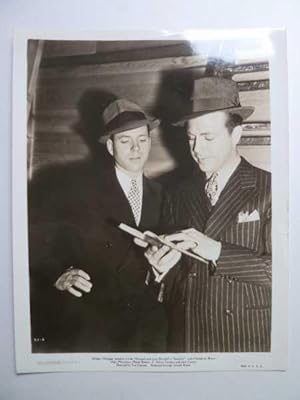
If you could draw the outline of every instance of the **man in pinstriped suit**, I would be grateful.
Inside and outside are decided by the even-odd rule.
[[[253,107],[244,107],[240,105],[237,84],[229,79],[210,77],[194,80],[194,91],[192,99],[192,111],[181,119],[178,124],[186,123],[188,137],[191,154],[196,163],[195,171],[189,178],[169,193],[165,201],[164,214],[165,232],[176,232],[165,237],[166,238],[208,260],[208,265],[164,246],[160,247],[152,246],[147,249],[145,254],[152,267],[157,280],[162,282],[169,321],[169,350],[173,352],[269,352],[271,348],[271,174],[255,167],[238,154],[237,147],[242,131],[240,123],[254,111]],[[189,229],[180,230],[183,226]]]

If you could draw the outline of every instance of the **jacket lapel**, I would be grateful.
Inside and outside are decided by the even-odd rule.
[[[102,171],[101,176],[99,173],[99,193],[100,199],[99,203],[100,207],[105,209],[108,217],[112,222],[118,223],[123,222],[129,225],[134,226],[136,225],[132,211],[128,201],[120,185],[116,176],[115,168],[113,167]]]
[[[243,157],[240,163],[236,170],[230,178],[221,194],[219,199],[214,207],[210,216],[207,221],[206,227],[204,231],[206,235],[215,239],[219,239],[220,234],[227,225],[237,218],[238,213],[239,213],[250,198],[252,199],[255,193],[256,187],[256,179],[253,172],[253,168]]]
[[[139,225],[143,231],[144,230],[143,226],[148,228],[153,226],[153,222],[154,216],[160,211],[156,209],[159,206],[155,200],[151,187],[150,182],[146,179],[148,178],[143,177],[143,197],[142,202],[141,219]]]
[[[188,184],[187,190],[183,190],[181,194],[182,198],[182,203],[183,211],[182,220],[185,221],[186,227],[192,227],[200,231],[203,231],[205,227],[209,213],[209,203],[206,195],[204,190],[205,182],[205,177],[198,167],[194,172],[193,176],[191,180]]]

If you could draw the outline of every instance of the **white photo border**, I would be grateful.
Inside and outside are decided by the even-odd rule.
[[[13,161],[12,188],[13,202],[12,206],[13,238],[14,298],[16,371],[20,373],[63,371],[133,371],[170,372],[242,370],[287,370],[288,358],[288,191],[288,111],[286,38],[285,30],[256,29],[245,29],[243,30],[188,30],[177,33],[165,30],[153,32],[131,31],[97,32],[62,32],[58,33],[36,32],[18,32],[15,37],[13,71],[13,134],[12,145]],[[166,353],[156,354],[134,353],[109,353],[33,354],[31,348],[29,294],[27,199],[27,65],[27,43],[28,39],[56,40],[200,40],[251,39],[258,38],[265,41],[268,47],[270,67],[270,97],[272,140],[272,206],[273,210],[272,233],[272,258],[273,262],[272,303],[272,349],[270,353]]]

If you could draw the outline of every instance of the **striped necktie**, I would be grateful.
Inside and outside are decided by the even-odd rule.
[[[136,179],[131,179],[131,184],[130,189],[128,193],[128,200],[130,204],[134,217],[137,226],[139,224],[140,220],[141,207],[140,194]]]

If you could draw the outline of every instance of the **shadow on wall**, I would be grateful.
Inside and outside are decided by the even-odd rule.
[[[53,196],[53,204],[71,196],[68,192],[75,194],[76,196],[77,184],[80,189],[81,181],[93,171],[97,168],[104,169],[110,167],[113,161],[105,146],[97,142],[103,130],[102,113],[107,104],[116,97],[110,93],[93,90],[88,90],[83,93],[78,103],[79,119],[72,126],[75,135],[79,135],[88,148],[89,156],[84,159],[69,162],[53,164],[42,167],[35,172],[32,179],[29,184],[28,196],[29,202],[29,209],[33,210],[36,208],[43,207],[52,201]]]
[[[78,103],[79,120],[73,125],[74,132],[82,138],[84,143],[88,146],[89,152],[91,158],[108,158],[105,146],[98,143],[98,139],[103,134],[104,128],[104,124],[102,116],[104,110],[108,104],[117,98],[114,94],[106,91],[91,89],[87,89],[82,95]]]
[[[159,93],[158,91],[157,102],[153,110],[153,114],[161,120],[161,138],[163,146],[165,147],[177,166],[174,170],[161,175],[158,179],[162,184],[170,184],[175,183],[179,180],[186,178],[190,173],[195,164],[190,154],[188,142],[185,132],[186,128],[174,126],[173,123],[181,119],[181,117],[189,112],[191,104],[187,99],[191,97],[192,83],[195,76],[195,70],[191,69],[184,69],[186,70],[167,71],[163,73]]]

